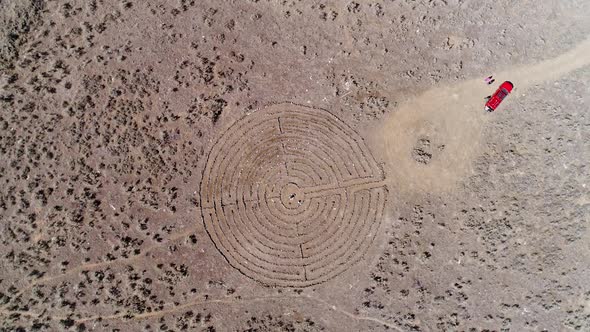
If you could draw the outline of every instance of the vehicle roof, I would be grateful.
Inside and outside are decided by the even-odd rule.
[[[505,88],[508,92],[512,92],[510,91],[512,90],[514,86],[512,82],[508,81],[503,82],[500,86],[500,88]]]

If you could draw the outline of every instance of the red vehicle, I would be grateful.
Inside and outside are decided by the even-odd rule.
[[[513,88],[513,84],[509,81],[504,81],[506,82],[502,83],[496,91],[487,102],[485,105],[485,110],[489,112],[495,111],[502,101],[509,95]]]

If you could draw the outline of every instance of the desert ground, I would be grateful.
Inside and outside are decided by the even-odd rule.
[[[372,1],[216,0],[0,0],[0,331],[590,331],[590,0],[378,0]],[[516,87],[494,113],[483,112],[485,98],[507,79]],[[483,79],[494,74],[495,84],[487,85]]]

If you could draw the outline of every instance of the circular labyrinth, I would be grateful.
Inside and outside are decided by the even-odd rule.
[[[326,111],[290,104],[280,104],[267,107],[241,119],[231,126],[214,145],[208,157],[201,185],[201,211],[207,231],[218,249],[231,265],[247,276],[268,285],[303,287],[323,282],[343,272],[362,257],[375,237],[380,225],[387,192],[383,173],[358,134],[338,118]]]

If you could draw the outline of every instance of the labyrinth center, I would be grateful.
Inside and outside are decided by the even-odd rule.
[[[232,125],[214,145],[208,157],[201,185],[201,209],[206,229],[217,248],[230,264],[245,275],[268,285],[303,287],[324,282],[343,272],[360,259],[370,246],[379,228],[387,193],[383,173],[359,135],[342,121],[327,111],[290,104],[280,104],[267,107],[243,118]]]

